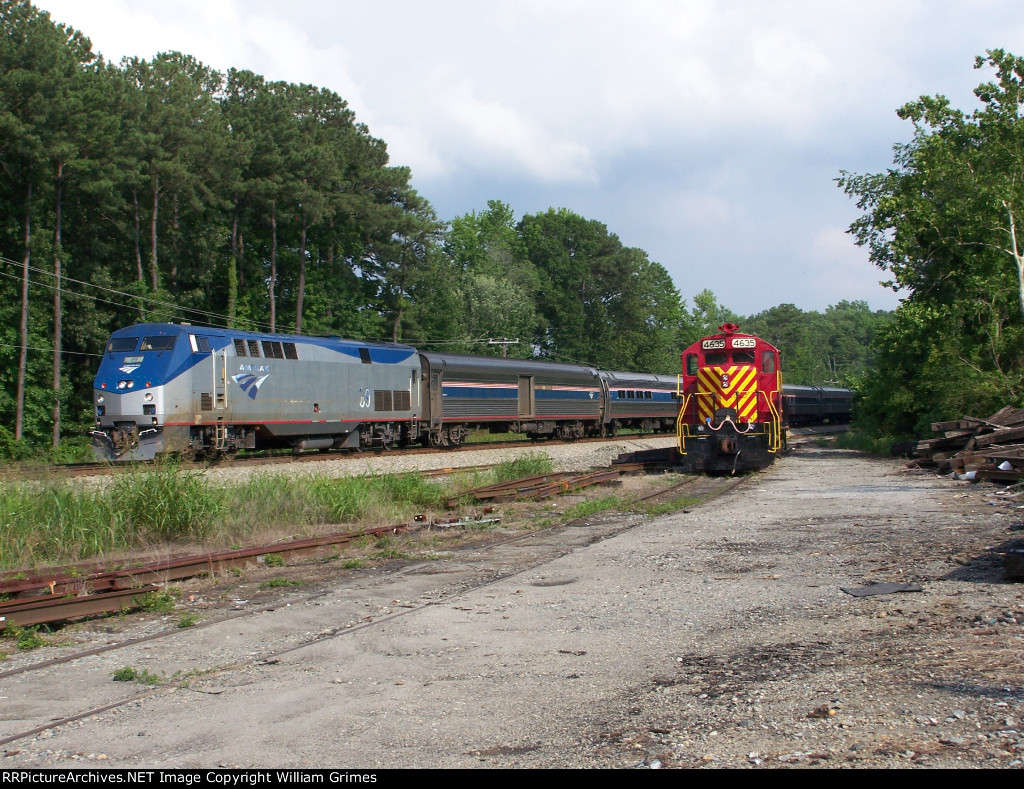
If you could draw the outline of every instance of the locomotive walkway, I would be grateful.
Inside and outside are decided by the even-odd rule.
[[[77,709],[97,708],[130,693],[109,675],[126,663],[163,676],[193,676],[179,687],[150,689],[134,704],[7,745],[2,767],[65,766],[97,758],[116,767],[470,767],[721,766],[803,764],[883,766],[1020,765],[1024,747],[1024,692],[1019,665],[1024,639],[1024,594],[1001,580],[1001,565],[986,548],[1006,540],[1015,515],[993,488],[974,487],[847,452],[804,448],[705,507],[652,519],[636,516],[602,519],[368,576],[261,614],[179,634],[171,644],[142,644],[130,651],[2,680],[1,737]],[[858,598],[841,591],[871,582],[914,582],[922,592]]]

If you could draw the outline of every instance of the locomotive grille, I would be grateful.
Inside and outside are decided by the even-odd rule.
[[[393,401],[392,392],[389,390],[375,390],[374,397],[374,407],[375,411],[393,411]]]
[[[213,411],[213,402],[211,394],[206,392],[200,394],[201,404],[201,411]]]
[[[394,400],[394,410],[399,411],[407,411],[411,410],[411,396],[409,391],[398,390],[393,392]]]

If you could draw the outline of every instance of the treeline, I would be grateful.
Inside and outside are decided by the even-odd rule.
[[[108,332],[132,322],[172,320],[259,330],[382,339],[480,354],[538,355],[610,368],[675,373],[681,348],[728,319],[778,342],[788,355],[787,380],[800,383],[853,382],[871,364],[865,346],[882,319],[861,302],[840,304],[819,315],[786,304],[743,322],[705,291],[686,304],[663,267],[639,249],[626,247],[605,225],[560,208],[516,220],[512,208],[494,200],[484,209],[442,224],[427,201],[410,186],[410,170],[389,164],[386,144],[359,123],[343,98],[323,88],[267,80],[249,71],[219,72],[180,52],[110,64],[95,56],[88,40],[23,0],[0,0],[0,423],[0,454],[13,454],[26,444],[59,446],[61,436],[81,436],[91,423],[91,379]],[[519,340],[518,344],[490,345],[493,339]]]
[[[995,78],[975,88],[980,107],[971,113],[953,108],[944,96],[924,97],[903,106],[897,114],[914,125],[913,141],[896,147],[894,166],[884,173],[863,175],[844,173],[839,183],[865,213],[850,229],[875,263],[909,294],[878,336],[877,363],[864,382],[859,414],[862,426],[876,433],[895,437],[930,436],[930,424],[970,415],[983,417],[1007,405],[1024,406],[1024,175],[1024,60],[998,49],[976,59],[975,68],[993,71]]]

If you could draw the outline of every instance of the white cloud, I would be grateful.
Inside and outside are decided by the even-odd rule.
[[[991,47],[1014,48],[1024,37],[1024,18],[1013,0],[900,0],[780,0],[770,3],[746,0],[515,0],[414,2],[410,0],[171,0],[149,4],[119,0],[35,0],[59,19],[82,29],[109,58],[136,55],[147,58],[162,50],[182,50],[219,69],[246,67],[271,78],[326,86],[342,95],[373,134],[387,141],[394,163],[410,165],[418,188],[427,199],[442,193],[451,214],[481,209],[480,195],[521,202],[516,211],[562,205],[597,218],[666,265],[685,294],[705,273],[692,261],[711,260],[736,281],[754,281],[763,269],[778,272],[777,280],[718,297],[735,310],[748,313],[785,299],[803,305],[849,286],[851,297],[866,297],[883,276],[840,230],[833,177],[839,169],[870,173],[890,166],[892,144],[908,137],[893,110],[923,93],[944,93],[961,107],[971,102],[971,88],[986,77],[971,70],[973,56]]]

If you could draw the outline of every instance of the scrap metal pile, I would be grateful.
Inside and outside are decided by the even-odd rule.
[[[915,459],[914,465],[936,467],[938,471],[955,473],[966,479],[1016,483],[1024,479],[1024,410],[1008,406],[984,419],[969,417],[954,421],[933,423],[932,432],[943,433],[941,437],[920,441],[908,448]]]

